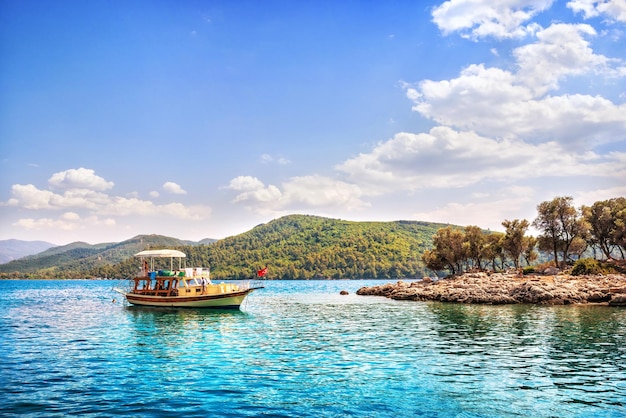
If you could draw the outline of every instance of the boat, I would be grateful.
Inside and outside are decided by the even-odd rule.
[[[140,259],[141,268],[140,273],[132,279],[130,290],[114,288],[118,293],[122,293],[131,305],[160,307],[207,308],[230,309],[239,309],[248,294],[264,286],[251,286],[249,281],[244,281],[237,283],[212,283],[210,276],[210,269],[201,267],[188,268],[182,266],[182,260],[186,258],[186,254],[180,251],[169,249],[145,250],[134,255]],[[162,258],[170,258],[170,269],[155,269],[155,260]],[[266,275],[267,268],[257,271],[257,275]],[[164,261],[156,262],[160,266],[164,265]]]

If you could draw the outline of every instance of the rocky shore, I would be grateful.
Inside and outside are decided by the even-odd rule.
[[[546,276],[542,275],[522,275],[506,273],[470,273],[434,281],[428,278],[414,282],[397,281],[398,283],[359,288],[357,295],[383,296],[398,300],[429,301],[486,304],[516,304],[523,303],[555,305],[597,303],[615,306],[626,306],[626,276],[617,274],[605,275],[572,276],[563,274]]]

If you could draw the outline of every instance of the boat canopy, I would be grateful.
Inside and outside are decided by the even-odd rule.
[[[161,249],[159,250],[144,250],[134,255],[137,257],[142,257],[165,258],[172,257],[177,258],[184,258],[186,257],[185,253],[176,250],[166,249]]]

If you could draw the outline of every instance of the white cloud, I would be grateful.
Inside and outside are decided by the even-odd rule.
[[[622,22],[626,22],[626,1],[622,0],[603,0],[599,1],[595,0],[576,0],[567,2],[567,7],[571,9],[575,13],[582,12],[585,19],[596,17],[602,15],[611,20]]]
[[[622,197],[626,196],[626,182],[624,185],[610,188],[599,188],[591,191],[579,192],[574,195],[574,202],[576,206],[585,205],[589,206],[596,202],[618,197]]]
[[[76,221],[80,219],[80,215],[74,212],[66,212],[60,217],[63,219],[67,221]]]
[[[316,207],[323,206],[338,207],[349,210],[355,210],[367,205],[361,200],[362,192],[358,185],[348,183],[317,175],[292,178],[283,185],[285,195],[290,205],[303,205],[306,207]]]
[[[514,75],[507,71],[496,68],[486,68],[481,64],[477,65],[473,64],[463,70],[458,78],[450,80],[435,81],[427,80],[420,82],[418,88],[407,87],[407,97],[415,102],[413,110],[441,124],[467,129],[477,129],[488,123],[487,128],[494,124],[509,123],[502,120],[500,115],[493,115],[497,112],[505,113],[513,110],[502,109],[496,105],[518,104],[523,103],[532,99],[532,94],[528,89],[516,84]]]
[[[174,194],[187,194],[187,193],[181,186],[176,183],[172,182],[165,182],[162,187],[166,192]]]
[[[462,37],[477,39],[488,37],[503,38],[520,38],[533,33],[538,29],[538,25],[531,23],[525,26],[523,25],[540,12],[552,6],[553,0],[502,0],[498,1],[486,0],[449,0],[432,10],[433,21],[444,34],[459,32]]]
[[[376,146],[370,153],[364,153],[343,163],[335,168],[347,174],[349,179],[371,194],[402,190],[414,190],[430,188],[456,188],[473,184],[489,179],[498,182],[547,176],[562,177],[579,175],[618,178],[626,176],[626,167],[617,155],[602,157],[591,152],[574,153],[553,142],[535,145],[512,139],[496,140],[480,136],[472,132],[458,132],[446,127],[435,127],[428,133],[419,134],[403,133],[396,134],[393,138]]]
[[[198,205],[186,206],[180,203],[171,203],[159,207],[159,213],[165,214],[181,220],[200,221],[208,218],[212,212],[210,207],[203,205]]]
[[[573,1],[569,1],[566,6],[571,9],[574,13],[578,13],[582,12],[585,18],[589,18],[594,17],[599,15],[599,13],[595,6],[597,2],[596,0],[577,0]]]
[[[57,221],[46,217],[36,220],[27,217],[16,224],[28,228],[54,224],[58,228],[65,229],[69,228],[68,222],[83,222],[89,219],[94,219],[88,217],[82,218],[78,211],[86,211],[91,217],[102,215],[120,217],[138,215],[155,217],[160,216],[168,216],[185,220],[200,220],[205,219],[211,214],[211,208],[203,205],[187,206],[177,202],[161,205],[157,205],[150,201],[139,199],[136,193],[132,193],[125,197],[109,195],[100,191],[107,188],[114,184],[94,175],[92,170],[82,168],[77,170],[67,170],[53,175],[49,181],[50,186],[61,189],[65,189],[62,194],[47,190],[42,190],[31,184],[26,185],[16,184],[12,186],[12,197],[2,205],[6,206],[12,206],[35,211],[52,210],[72,210],[64,213]],[[177,183],[167,182],[162,186],[167,192],[178,194],[187,194]]]
[[[55,195],[51,201],[54,207],[63,208],[83,208],[97,211],[99,206],[107,204],[110,198],[107,194],[84,189],[66,190],[62,195]]]
[[[555,24],[537,33],[537,42],[520,47],[514,50],[512,54],[516,57],[519,70],[516,75],[517,83],[529,87],[533,92],[535,97],[541,96],[548,91],[557,89],[559,80],[567,76],[597,73],[604,73],[609,74],[616,71],[619,76],[620,70],[611,70],[609,65],[611,60],[602,55],[595,54],[584,36],[595,36],[596,32],[591,26],[584,24],[577,25],[565,24]]]
[[[262,163],[267,164],[276,163],[280,165],[285,165],[290,164],[291,161],[284,157],[280,156],[275,157],[270,155],[271,154],[264,153],[266,154],[262,154],[260,158]]]
[[[66,231],[74,230],[77,228],[77,224],[75,222],[67,221],[60,219],[40,218],[38,219],[30,218],[24,218],[17,221],[12,225],[27,230],[34,230],[53,229],[57,230]]]
[[[248,176],[240,176],[231,180],[227,188],[239,192],[233,201],[237,203],[247,202],[250,209],[260,213],[276,213],[287,210],[292,211],[298,211],[313,208],[341,208],[349,211],[358,209],[368,205],[361,200],[362,192],[358,186],[326,177],[316,175],[291,178],[282,184],[280,188],[274,185],[266,185],[257,178]]]
[[[28,230],[48,230],[48,229],[64,231],[69,231],[84,230],[88,228],[92,228],[98,226],[103,226],[110,227],[116,224],[115,219],[107,218],[102,219],[96,216],[90,216],[84,219],[80,217],[77,213],[71,212],[66,212],[56,219],[48,218],[40,218],[36,219],[32,218],[22,218],[13,223],[13,226],[19,227]]]
[[[521,209],[536,204],[531,189],[522,188],[518,190],[511,190],[489,199],[477,199],[467,202],[449,202],[442,206],[426,211],[414,213],[415,219],[431,222],[449,223],[462,226],[475,225],[495,231],[503,231],[504,229],[501,224],[505,219],[526,219],[532,223],[537,212]]]
[[[131,215],[152,216],[157,215],[159,207],[150,201],[133,198],[118,197],[112,196],[109,201],[98,209],[98,213],[99,213],[111,216],[122,217],[126,217]]]
[[[7,206],[18,206],[27,209],[31,209],[35,210],[52,208],[51,201],[55,195],[54,193],[46,190],[39,190],[33,184],[24,185],[16,184],[12,186],[12,196],[6,203]]]
[[[151,191],[150,193],[149,191],[149,196],[153,198],[156,198],[160,196],[160,193],[157,191]]]
[[[259,203],[272,204],[280,201],[282,194],[276,186],[272,185],[265,186],[258,178],[249,176],[240,176],[231,180],[227,188],[240,192],[233,201],[236,202],[250,201],[254,203]]]
[[[97,214],[120,217],[127,217],[135,215],[154,217],[164,215],[171,216],[177,219],[192,220],[202,220],[208,218],[211,213],[210,207],[202,205],[187,207],[180,203],[171,203],[163,205],[157,205],[150,201],[135,198],[111,197],[111,199],[97,210]]]
[[[46,190],[40,190],[31,184],[25,185],[16,184],[12,186],[12,199],[11,197],[5,205],[12,206],[18,206],[27,209],[35,210],[73,208],[96,209],[101,205],[106,204],[109,198],[108,195],[98,192],[85,189],[80,189],[66,190],[63,194],[59,194]]]
[[[621,61],[594,54],[583,36],[595,33],[589,25],[568,25],[558,24],[538,33],[538,42],[518,48],[513,52],[519,69],[517,73],[497,68],[487,68],[482,64],[472,64],[465,68],[457,78],[439,81],[425,80],[419,83],[417,87],[405,84],[406,94],[415,103],[413,110],[443,125],[477,132],[488,137],[499,138],[518,138],[532,143],[555,141],[577,149],[592,149],[598,144],[625,140],[626,127],[626,104],[616,104],[603,97],[579,94],[566,94],[559,96],[550,96],[544,94],[559,87],[559,81],[565,77],[586,74],[597,74],[612,77],[626,77],[626,69]]]
[[[48,181],[51,188],[58,189],[88,189],[98,191],[108,190],[114,186],[114,182],[109,182],[95,174],[94,170],[90,169],[81,168],[77,169],[71,169],[53,174],[51,178]]]
[[[450,0],[433,9],[433,19],[444,33],[458,31],[463,36],[478,40],[489,36],[502,39],[534,36],[532,42],[512,50],[513,64],[507,68],[489,68],[483,64],[470,64],[455,79],[436,81],[424,80],[413,86],[405,84],[407,97],[414,101],[414,110],[440,125],[425,133],[400,133],[334,168],[345,176],[344,181],[320,176],[299,176],[277,185],[265,185],[259,178],[242,176],[231,180],[229,188],[238,192],[234,202],[245,202],[258,211],[331,207],[362,208],[368,204],[362,198],[431,189],[457,189],[481,183],[504,184],[513,189],[520,183],[535,179],[593,178],[614,181],[626,180],[626,165],[622,153],[598,154],[599,145],[626,141],[626,104],[617,104],[599,95],[571,93],[554,94],[568,78],[608,79],[626,76],[624,61],[595,53],[589,40],[597,36],[595,29],[587,24],[575,25],[556,23],[544,29],[531,21],[534,16],[552,5],[552,0],[507,0],[500,2],[484,0]],[[446,222],[459,218],[455,223],[470,223],[469,219],[493,218],[501,222],[516,205],[529,205],[528,189],[515,196],[501,197],[488,202],[483,194],[476,192],[472,202],[451,203],[431,213],[436,220]],[[271,155],[263,154],[262,161],[273,162]],[[491,48],[492,55],[503,56],[498,49]],[[460,213],[469,221],[461,222]]]

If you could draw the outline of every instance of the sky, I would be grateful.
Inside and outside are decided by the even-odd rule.
[[[569,195],[577,206],[626,195],[626,0],[586,0],[314,1],[273,0],[261,1],[153,1],[3,0],[0,4],[0,239],[41,240],[61,245],[80,240],[90,243],[119,242],[141,234],[160,234],[187,240],[230,237],[287,214],[307,214],[354,221],[412,220],[471,225],[502,232],[502,220],[536,219],[538,203]]]

